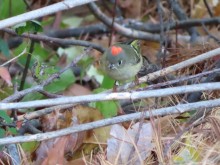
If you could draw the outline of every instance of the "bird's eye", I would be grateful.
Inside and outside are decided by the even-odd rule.
[[[122,60],[119,60],[118,63],[118,65],[121,65],[122,64]]]

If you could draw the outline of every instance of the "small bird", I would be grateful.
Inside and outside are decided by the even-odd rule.
[[[138,40],[135,40],[129,44],[121,43],[119,43],[115,44],[106,50],[102,58],[101,59],[101,66],[104,71],[108,76],[117,81],[121,82],[125,82],[128,80],[132,80],[137,74],[140,70],[143,64],[143,58],[141,54],[140,53],[140,46]]]

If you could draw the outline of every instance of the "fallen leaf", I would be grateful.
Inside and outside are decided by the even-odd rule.
[[[3,67],[0,67],[0,77],[5,81],[7,81],[5,82],[9,85],[7,86],[12,86],[11,77],[9,72],[7,68]]]
[[[42,142],[36,152],[36,160],[35,164],[48,165],[58,164],[62,164],[66,163],[66,161],[65,154],[70,152],[72,153],[80,147],[83,142],[84,136],[85,136],[85,132],[81,132],[79,133],[75,133],[65,136],[48,140]],[[69,126],[78,125],[78,121],[75,116],[74,118],[73,116],[71,125]]]
[[[82,123],[86,123],[95,121],[103,119],[103,117],[99,110],[96,109],[91,107],[84,106],[78,105],[77,107],[76,105],[72,111],[77,117],[79,121],[80,125]],[[86,131],[86,135],[84,140],[82,141],[85,143],[91,143],[95,144],[106,143],[107,139],[108,137],[109,139],[110,126],[105,126],[107,127],[103,127]]]
[[[74,96],[87,95],[92,93],[89,89],[81,85],[77,84],[75,84],[71,85],[68,89],[65,90],[63,94],[66,96]]]
[[[42,165],[49,165],[60,164],[64,164],[65,160],[64,155],[64,149],[66,145],[68,142],[68,140],[69,136],[63,136],[65,137],[56,138],[53,144],[52,144],[51,148],[48,148],[47,152],[47,156],[45,158],[42,163]]]
[[[127,130],[125,128],[118,124],[113,126],[112,127],[110,134],[112,137],[107,142],[107,160],[114,164],[128,164],[137,165],[142,164],[145,159],[149,156],[150,152],[153,148],[154,144],[153,146],[152,140],[153,132],[152,127],[150,123],[143,123],[141,126],[140,123],[137,123],[131,127]],[[139,129],[140,125],[141,127],[139,132]]]

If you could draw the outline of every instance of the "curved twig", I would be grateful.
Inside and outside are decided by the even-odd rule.
[[[125,36],[130,38],[143,39],[153,41],[160,41],[160,36],[156,34],[153,34],[145,32],[139,31],[132,29],[127,28],[115,22],[113,25],[115,31]],[[105,24],[109,27],[113,26],[112,25],[112,20],[103,13],[98,7],[95,3],[89,3],[88,6],[95,16],[99,19]]]
[[[24,38],[29,38],[38,41],[48,42],[53,44],[57,44],[64,47],[71,45],[83,46],[87,47],[91,47],[103,53],[105,50],[106,49],[99,45],[88,41],[80,40],[64,39],[49,37],[45,35],[35,34],[29,34],[23,33],[25,34],[19,35]],[[1,30],[3,31],[13,35],[17,36],[17,33],[13,30],[6,28],[5,28]]]

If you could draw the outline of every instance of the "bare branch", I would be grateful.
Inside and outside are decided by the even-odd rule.
[[[70,108],[74,106],[74,104],[66,104],[64,105],[60,105],[47,108],[31,112],[26,114],[20,115],[18,117],[18,121],[21,121],[26,119],[30,120],[36,118],[50,113],[56,110],[61,110]]]
[[[155,89],[161,87],[167,86],[179,83],[184,81],[188,81],[188,80],[204,76],[210,74],[217,73],[215,72],[220,72],[220,68],[218,68],[216,69],[204,72],[198,74],[185,77],[183,77],[176,79],[164,82],[163,82],[156,84],[149,85],[144,89]]]
[[[196,26],[201,26],[202,24],[207,25],[218,25],[220,22],[220,18],[218,17],[212,17],[214,18],[209,18],[195,19],[191,19],[176,21],[170,22],[172,23],[166,22],[164,24],[164,28],[169,27],[170,30],[179,29],[183,29]],[[153,33],[158,33],[160,30],[160,24],[145,23],[137,21],[138,20],[130,20],[128,25],[127,26],[131,27],[129,28],[134,28],[134,29],[148,32]]]
[[[185,93],[189,93],[201,91],[214,90],[220,90],[220,82],[215,82],[217,83],[211,83],[197,84],[178,87],[174,87],[170,88],[153,90],[145,91],[122,92],[120,93],[105,93],[89,95],[81,96],[64,97],[60,98],[50,99],[31,101],[14,103],[0,103],[0,109],[2,110],[6,110],[16,108],[16,109],[21,108],[29,108],[38,107],[51,106],[64,104],[68,104],[81,103],[98,101],[117,100],[128,99],[135,100],[144,98],[155,97],[160,97],[178,94]]]
[[[220,99],[217,99],[213,100],[203,101],[195,103],[182,104],[175,106],[164,108],[157,109],[152,111],[141,112],[125,115],[97,121],[83,124],[56,131],[51,131],[53,132],[34,134],[36,135],[21,136],[13,137],[1,138],[0,143],[0,145],[23,142],[36,141],[41,141],[66,135],[70,134],[84,131],[105,126],[119,123],[133,120],[137,120],[144,117],[145,118],[149,118],[152,116],[163,116],[173,114],[178,114],[189,111],[197,109],[213,108],[219,106],[220,106]]]
[[[158,41],[160,40],[160,36],[156,34],[153,34],[145,32],[139,31],[132,29],[127,28],[115,22],[114,21],[113,27],[115,31],[127,37],[133,38],[144,39],[152,41]],[[99,19],[105,24],[109,27],[111,28],[112,26],[112,20],[101,11],[96,4],[92,2],[93,3],[89,3],[88,5],[90,9],[98,19]]]
[[[29,34],[26,33],[19,35],[24,38],[28,38],[32,39],[36,41],[41,41],[50,43],[55,44],[57,44],[64,47],[71,45],[83,46],[87,47],[91,47],[101,52],[104,52],[105,50],[104,48],[99,45],[88,41],[80,40],[67,39],[63,39],[51,37],[45,36],[47,35],[35,34]],[[2,31],[13,35],[18,36],[18,35],[15,31],[8,28],[4,28]]]
[[[11,26],[15,25],[19,23],[34,19],[39,18],[43,16],[47,16],[47,15],[55,13],[59,11],[65,10],[78,6],[92,2],[97,0],[64,0],[64,1],[48,6],[32,11],[16,16],[0,21],[0,29]]]

